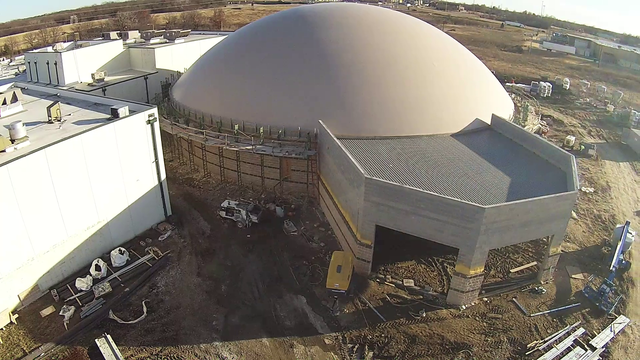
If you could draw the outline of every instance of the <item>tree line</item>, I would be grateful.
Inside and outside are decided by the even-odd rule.
[[[197,10],[186,11],[176,15],[167,16],[165,21],[157,23],[153,18],[150,10],[128,11],[117,12],[114,17],[108,20],[88,22],[83,22],[73,25],[71,32],[64,32],[60,26],[55,23],[48,23],[36,30],[25,33],[22,37],[22,45],[17,41],[16,37],[8,37],[0,51],[0,55],[6,57],[12,57],[24,51],[46,46],[61,41],[70,41],[74,39],[74,33],[78,34],[80,39],[86,40],[100,37],[103,32],[114,31],[161,29],[224,30],[225,18],[224,10],[220,8],[214,10],[212,14],[208,16]]]
[[[456,3],[444,1],[430,2],[430,5],[439,10],[457,11],[459,5],[462,5],[468,11],[478,12],[484,14],[483,17],[501,21],[511,21],[518,22],[527,26],[543,29],[550,29],[552,26],[569,30],[595,35],[606,35],[618,38],[618,41],[627,45],[636,45],[640,44],[640,37],[627,34],[620,34],[592,26],[579,24],[558,19],[552,16],[541,16],[528,11],[518,12],[503,9],[499,7],[482,5]]]
[[[106,2],[99,5],[88,6],[72,10],[67,10],[38,16],[26,19],[19,19],[3,23],[0,23],[0,37],[29,32],[51,27],[71,24],[71,15],[77,17],[78,23],[115,18],[120,13],[133,13],[146,12],[149,14],[158,14],[170,12],[179,12],[190,11],[207,8],[222,7],[226,5],[227,0],[132,0],[123,2]]]

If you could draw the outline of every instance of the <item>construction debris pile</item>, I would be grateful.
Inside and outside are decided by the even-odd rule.
[[[120,319],[113,313],[112,308],[123,302],[148,280],[154,273],[167,263],[167,254],[151,244],[154,240],[148,238],[140,242],[121,246],[94,260],[86,267],[49,290],[50,297],[44,296],[33,303],[18,310],[21,321],[31,322],[36,321],[30,308],[42,309],[37,313],[40,317],[40,330],[49,334],[55,340],[35,350],[30,356],[41,356],[53,350],[56,346],[65,344],[97,324],[101,319],[110,318],[122,324],[133,324],[145,319],[147,311],[146,305],[143,301],[143,314],[140,318],[130,321]],[[162,223],[157,226],[159,232],[162,228],[160,238],[166,238],[174,227],[166,223]],[[52,313],[59,313],[59,318],[51,317]]]

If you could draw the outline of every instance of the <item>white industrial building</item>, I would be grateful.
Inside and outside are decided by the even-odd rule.
[[[146,40],[140,38],[140,34],[127,36],[127,40],[120,39],[113,33],[105,33],[105,39],[98,40],[63,42],[25,53],[26,77],[27,81],[45,85],[71,89],[99,95],[141,102],[151,103],[156,95],[162,93],[161,82],[180,72],[184,72],[203,54],[226,37],[226,33],[202,32],[179,32],[177,36],[170,32],[156,32],[150,33]]]
[[[171,214],[156,106],[25,83],[16,83],[11,87],[3,86],[2,95],[17,111],[0,115],[0,230],[0,328],[10,321],[10,311],[37,297],[53,285],[67,277],[99,256],[148,229]],[[76,75],[64,72],[64,79],[71,79]]]

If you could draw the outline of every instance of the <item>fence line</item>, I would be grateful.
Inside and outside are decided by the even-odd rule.
[[[317,141],[318,132],[317,128],[309,129],[305,129],[301,127],[292,127],[263,125],[247,121],[209,114],[205,114],[199,111],[192,109],[180,104],[169,98],[162,106],[162,112],[169,118],[174,118],[185,125],[189,127],[194,124],[201,128],[208,126],[214,128],[215,132],[222,133],[226,131],[236,134],[241,133],[261,139],[275,139],[279,141],[304,142],[313,142]]]
[[[307,156],[302,157],[284,156],[255,152],[250,148],[237,147],[225,137],[218,142],[208,142],[212,138],[194,134],[187,132],[171,132],[164,123],[162,129],[162,138],[165,157],[169,160],[177,161],[180,165],[188,165],[192,171],[202,172],[205,177],[210,177],[223,182],[228,182],[268,191],[272,190],[284,194],[299,194],[303,193],[314,198],[318,197],[317,157],[313,151]],[[220,134],[228,137],[228,134]]]

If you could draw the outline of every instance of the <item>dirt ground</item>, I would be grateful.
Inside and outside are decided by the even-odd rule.
[[[124,304],[113,310],[123,318],[139,317],[141,300],[148,300],[149,315],[140,325],[123,325],[106,320],[49,359],[96,359],[92,340],[105,331],[112,335],[126,359],[348,359],[357,358],[398,359],[533,359],[540,355],[523,356],[526,345],[579,320],[592,337],[612,321],[594,309],[579,292],[586,281],[569,277],[565,266],[579,266],[586,278],[591,274],[605,275],[602,244],[616,225],[630,219],[632,226],[640,221],[639,157],[620,141],[620,129],[611,123],[606,112],[577,101],[593,95],[573,92],[540,101],[541,110],[550,126],[549,139],[558,144],[569,134],[598,145],[598,159],[577,157],[581,186],[595,188],[593,193],[580,192],[553,282],[544,285],[545,294],[519,289],[501,295],[481,297],[476,304],[464,309],[443,309],[439,298],[421,298],[383,283],[361,279],[357,288],[387,321],[383,322],[358,296],[340,301],[341,313],[333,316],[329,308],[331,302],[324,292],[324,276],[331,251],[338,248],[329,227],[312,201],[301,199],[278,199],[290,209],[296,226],[304,228],[308,236],[286,236],[282,230],[282,219],[275,218],[246,230],[217,217],[216,209],[225,198],[247,198],[266,203],[276,200],[244,189],[211,182],[166,158],[176,233],[163,244],[173,252],[170,264]],[[588,60],[542,52],[537,49],[528,50],[530,29],[500,28],[499,24],[467,14],[458,18],[450,13],[412,10],[413,15],[440,26],[466,46],[502,78],[525,82],[545,76],[552,78],[557,75],[570,77],[575,85],[579,78],[625,91],[624,107],[640,105],[640,76],[620,69],[602,68]],[[374,260],[378,273],[397,279],[409,278],[443,296],[449,287],[449,275],[455,265],[456,251],[428,244],[415,245],[415,238],[409,254],[391,250]],[[541,259],[545,242],[535,241],[490,252],[485,271],[485,284],[497,284],[515,281],[508,269]],[[1,332],[0,359],[17,359],[47,340],[22,322]],[[625,297],[617,312],[637,321],[640,317],[640,291],[635,284],[640,275],[640,266],[633,266],[619,283]],[[635,322],[613,341],[606,359],[634,359],[640,348],[640,330]],[[583,305],[547,316],[525,317],[510,299],[515,297],[530,313],[579,302]],[[226,10],[228,22],[239,25],[265,15],[234,8]],[[631,249],[631,260],[640,259],[640,246]],[[536,266],[517,275],[534,275]]]

